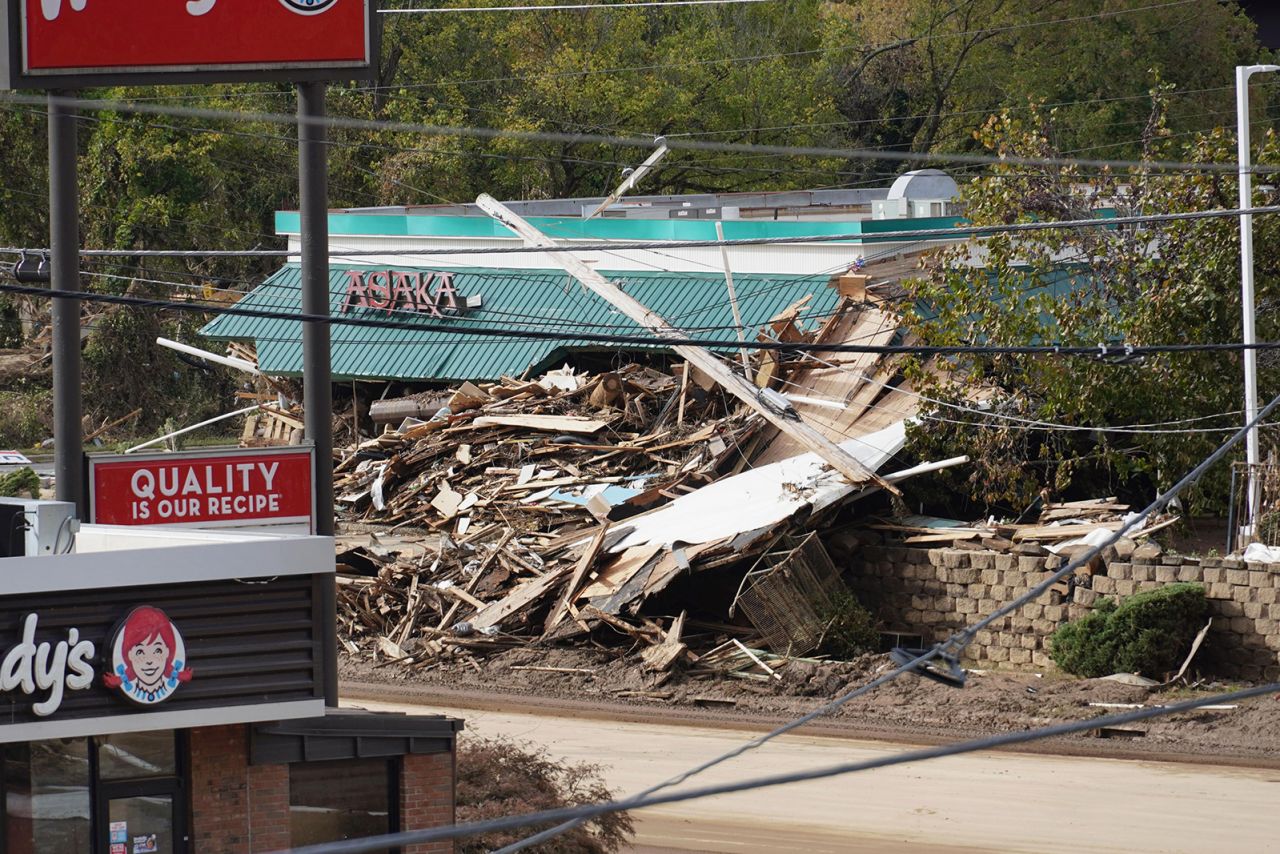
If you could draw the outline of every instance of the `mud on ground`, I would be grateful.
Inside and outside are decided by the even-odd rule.
[[[454,662],[448,668],[413,672],[395,664],[378,667],[365,658],[344,657],[339,667],[345,694],[373,699],[393,698],[519,711],[524,706],[561,714],[693,722],[765,729],[803,714],[893,668],[887,655],[865,656],[851,662],[792,662],[777,669],[781,679],[761,681],[689,673],[649,674],[619,649],[527,647],[513,648],[469,665]],[[1214,682],[1160,692],[1112,681],[1007,671],[970,671],[965,688],[959,689],[907,675],[851,701],[813,725],[815,731],[859,737],[919,743],[957,740],[1115,714],[1125,709],[1090,706],[1094,703],[1159,705],[1243,687]],[[1240,702],[1237,709],[1193,712],[1134,723],[1104,739],[1093,733],[1061,737],[1041,746],[1051,752],[1178,758],[1280,767],[1280,695],[1267,695]]]

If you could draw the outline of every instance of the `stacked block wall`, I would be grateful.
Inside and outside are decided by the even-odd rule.
[[[1048,639],[1063,622],[1084,616],[1101,596],[1117,599],[1174,582],[1197,582],[1205,587],[1214,624],[1196,666],[1221,678],[1257,681],[1280,678],[1280,564],[1248,564],[1232,559],[1200,559],[1168,554],[1161,557],[1110,561],[1103,575],[1094,575],[1090,587],[1077,586],[1070,601],[1052,591],[978,633],[968,652],[967,664],[979,667],[1010,667],[1039,670],[1052,669]],[[892,546],[866,546],[852,557],[847,577],[860,600],[872,610],[886,628],[923,635],[926,643],[941,640],[1031,589],[1065,563],[1055,555],[1039,557],[956,549],[923,549]]]

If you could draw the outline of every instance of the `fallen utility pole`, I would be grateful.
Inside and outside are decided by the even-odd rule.
[[[899,490],[810,425],[765,403],[761,398],[761,390],[731,370],[713,353],[700,347],[672,344],[672,350],[715,380],[718,384],[764,417],[767,421],[817,455],[854,484],[871,481],[895,494],[901,494]],[[686,333],[671,326],[664,318],[652,311],[570,253],[562,251],[557,244],[526,221],[487,194],[482,194],[476,200],[480,209],[522,237],[527,243],[547,250],[547,255],[590,290],[617,307],[621,312],[658,337],[670,339],[685,339]]]
[[[641,165],[626,175],[622,183],[591,212],[584,219],[588,220],[598,215],[620,200],[623,196],[637,185],[641,179],[661,161],[669,151],[664,137],[657,137],[655,141],[656,149]]]

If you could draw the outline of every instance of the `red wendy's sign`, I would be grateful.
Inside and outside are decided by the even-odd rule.
[[[373,23],[373,0],[9,0],[8,30],[17,36],[17,55],[8,57],[9,87],[44,88],[80,83],[137,82],[191,82],[222,80],[284,80],[355,78],[370,74],[376,45]]]
[[[274,448],[213,452],[96,456],[90,458],[90,521],[99,524],[132,525],[174,525],[209,527],[312,523],[312,457],[311,448]]]

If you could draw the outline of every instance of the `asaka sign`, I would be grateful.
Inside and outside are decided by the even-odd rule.
[[[447,271],[396,270],[352,270],[346,271],[347,281],[346,293],[338,313],[345,314],[356,308],[370,308],[384,311],[389,314],[394,311],[410,311],[434,318],[442,318],[448,315],[459,315],[482,305],[482,297],[478,295],[463,296],[454,283],[456,273]]]
[[[208,527],[260,525],[305,524],[312,523],[312,449],[304,448],[245,449],[234,451],[105,456],[90,457],[90,521],[97,524],[138,525],[178,525]]]
[[[376,47],[373,0],[81,0],[10,0],[7,18],[9,52],[7,88],[47,88],[77,85],[142,82],[207,82],[233,80],[362,78],[370,74]]]

